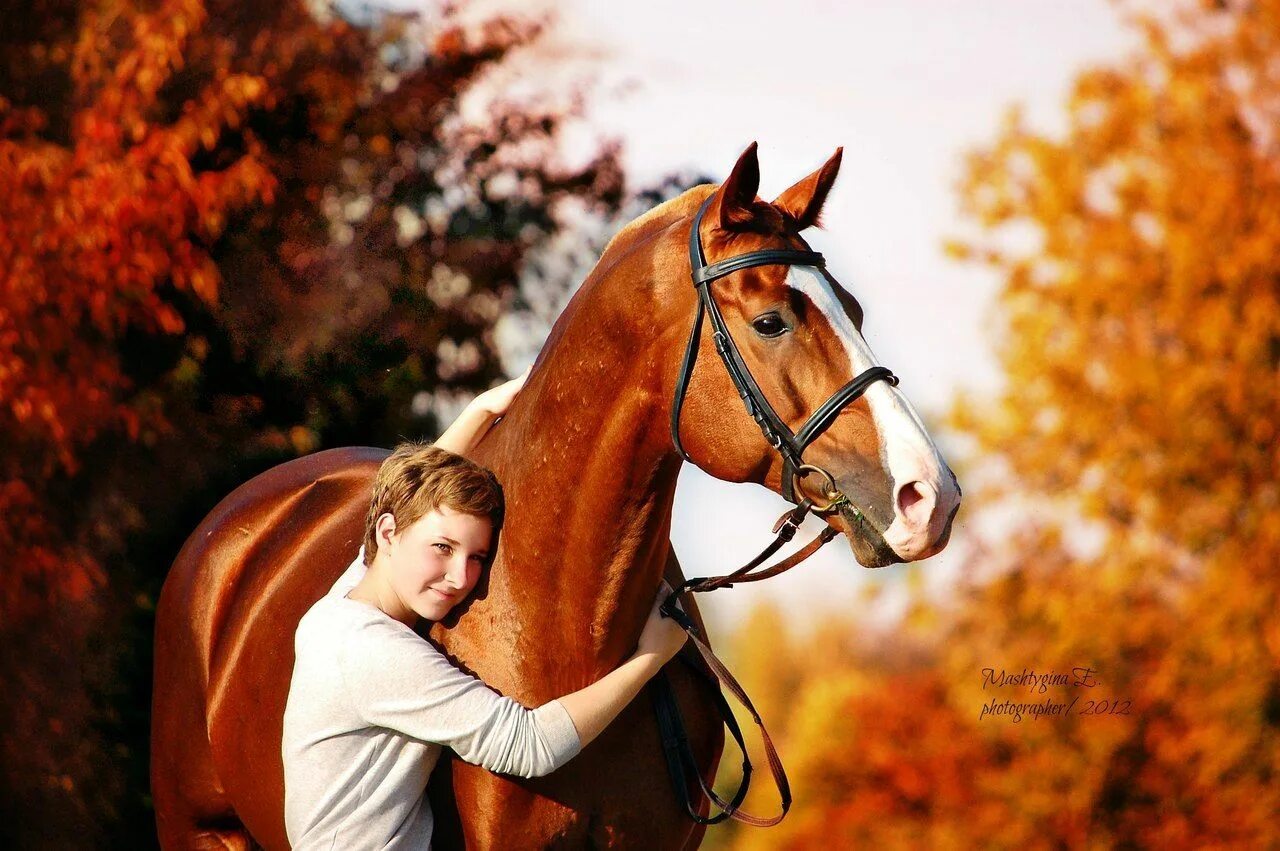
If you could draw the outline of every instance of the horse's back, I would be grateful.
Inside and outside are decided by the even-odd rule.
[[[167,578],[157,606],[155,688],[153,703],[152,782],[163,840],[167,808],[182,822],[202,819],[215,823],[234,813],[266,847],[284,847],[282,815],[283,780],[280,756],[281,720],[293,664],[293,634],[302,615],[328,589],[359,550],[373,476],[388,451],[374,448],[342,448],[317,453],[273,467],[233,491],[210,512],[186,541]]]

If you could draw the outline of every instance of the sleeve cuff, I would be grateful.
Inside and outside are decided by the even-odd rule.
[[[581,743],[577,730],[566,708],[556,699],[542,705],[531,712],[538,727],[542,732],[551,751],[557,768],[581,751]]]

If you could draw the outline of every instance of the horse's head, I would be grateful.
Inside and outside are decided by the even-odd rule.
[[[907,398],[893,382],[873,379],[856,399],[842,408],[803,450],[802,462],[826,470],[847,500],[826,514],[827,522],[846,535],[859,562],[868,567],[921,559],[939,552],[947,543],[962,491]],[[708,285],[744,364],[778,418],[795,434],[834,393],[878,363],[861,334],[863,307],[820,266],[795,263],[794,256],[783,263],[756,265],[726,274]],[[827,163],[768,203],[756,198],[760,173],[753,143],[709,201],[698,229],[707,264],[763,249],[809,250],[798,233],[816,223],[840,166],[840,149]],[[698,368],[693,373],[680,417],[680,442],[695,463],[713,475],[729,481],[757,481],[783,494],[785,460],[745,410],[738,391],[703,330]],[[796,500],[808,495],[821,504],[824,498],[822,476],[811,473],[796,479]]]

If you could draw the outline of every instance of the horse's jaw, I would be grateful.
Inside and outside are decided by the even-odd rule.
[[[894,552],[885,541],[881,530],[877,529],[866,516],[848,504],[838,507],[837,513],[827,517],[828,524],[842,533],[849,544],[850,548],[858,562],[866,568],[877,568],[903,562],[903,559]]]

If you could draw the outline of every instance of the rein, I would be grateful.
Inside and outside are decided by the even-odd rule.
[[[756,826],[774,826],[784,818],[792,802],[789,782],[764,723],[742,687],[701,638],[694,622],[675,602],[682,592],[702,593],[775,576],[799,564],[839,534],[829,525],[805,546],[770,567],[754,570],[793,538],[807,514],[826,515],[848,505],[856,516],[860,512],[840,490],[829,471],[803,462],[803,450],[828,428],[840,411],[861,396],[871,384],[880,379],[896,385],[899,381],[887,367],[872,365],[830,396],[794,434],[764,397],[737,348],[712,293],[710,283],[736,271],[762,265],[807,265],[825,268],[824,257],[818,252],[787,249],[762,249],[707,264],[700,235],[701,221],[715,194],[705,198],[693,221],[689,241],[689,259],[699,303],[676,385],[670,428],[675,447],[686,461],[693,461],[681,444],[679,432],[681,410],[698,353],[704,314],[711,319],[714,345],[747,410],[768,442],[783,458],[782,495],[797,506],[782,515],[772,529],[776,539],[744,566],[727,575],[684,580],[660,606],[661,613],[680,624],[709,668],[710,674],[682,652],[677,656],[708,685],[722,719],[743,754],[742,781],[729,801],[718,796],[703,778],[693,754],[671,683],[663,670],[652,679],[652,695],[669,772],[678,799],[694,822],[713,825],[728,817]],[[769,766],[781,798],[781,812],[771,818],[756,816],[739,809],[749,787],[753,770],[738,723],[719,685],[723,684],[744,707],[760,730]],[[707,818],[698,813],[689,793],[688,775],[692,774],[704,795],[722,811]],[[798,484],[811,473],[822,477],[825,503],[817,506]]]
[[[703,778],[691,748],[675,696],[665,671],[659,671],[652,680],[652,695],[670,775],[676,795],[691,818],[700,824],[715,824],[728,817],[756,826],[770,826],[782,821],[792,802],[789,784],[779,757],[762,719],[742,687],[701,638],[697,626],[685,612],[676,606],[676,598],[685,591],[697,593],[732,587],[735,583],[759,581],[779,574],[799,564],[840,533],[828,525],[805,546],[771,566],[751,572],[794,537],[799,525],[812,508],[812,501],[805,497],[797,507],[784,513],[773,527],[775,538],[763,551],[745,565],[724,576],[687,579],[676,588],[659,607],[662,614],[673,619],[684,629],[711,671],[711,676],[682,652],[677,656],[708,685],[722,720],[733,736],[742,754],[742,780],[736,793],[727,801],[718,796]],[[748,790],[753,770],[740,727],[720,688],[721,683],[727,687],[741,705],[745,707],[760,730],[770,769],[781,798],[782,810],[778,815],[767,818],[753,815],[739,808]],[[703,793],[723,811],[705,818],[698,813],[689,795],[687,778],[692,773]]]

